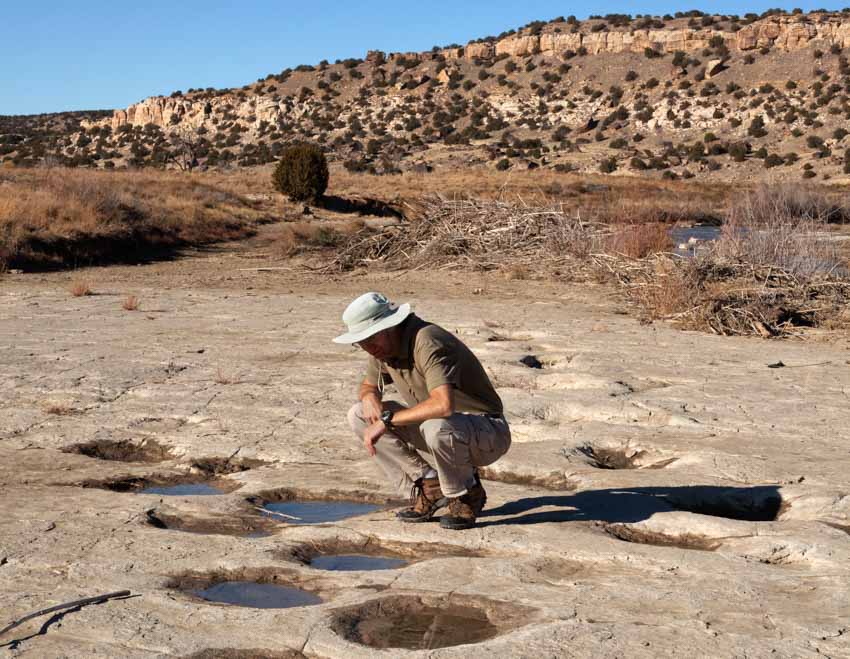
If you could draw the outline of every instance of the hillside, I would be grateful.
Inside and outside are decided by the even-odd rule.
[[[323,144],[331,157],[352,171],[383,173],[477,166],[506,170],[543,167],[563,171],[618,173],[632,171],[666,178],[847,180],[850,169],[846,124],[850,116],[850,67],[845,51],[850,45],[850,12],[786,13],[774,10],[759,16],[713,16],[694,11],[661,17],[611,15],[579,21],[572,17],[532,23],[515,31],[420,53],[369,52],[366,57],[287,69],[235,90],[191,89],[145,100],[104,118],[95,114],[58,131],[45,131],[35,117],[26,126],[0,121],[0,161],[26,166],[48,158],[53,162],[99,168],[154,166],[181,168],[257,165],[273,161],[286,144],[303,139]]]

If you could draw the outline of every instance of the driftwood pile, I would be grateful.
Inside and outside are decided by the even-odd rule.
[[[664,251],[642,258],[630,258],[617,251],[612,236],[621,235],[607,222],[581,218],[581,212],[558,205],[544,207],[495,200],[455,199],[433,196],[421,200],[409,221],[377,231],[363,230],[341,244],[327,270],[346,271],[365,266],[412,270],[470,269],[474,270],[521,269],[530,277],[609,278],[619,285],[628,299],[638,304],[645,319],[669,319],[685,327],[727,335],[791,336],[801,327],[849,326],[850,276],[845,269],[801,274],[781,265],[795,254],[784,254],[777,264],[753,263],[739,257],[731,258],[721,243],[704,251],[694,260]]]
[[[521,266],[535,270],[563,262],[571,257],[586,256],[591,251],[595,236],[606,232],[604,225],[584,222],[578,213],[569,211],[560,205],[543,207],[492,200],[470,199],[448,199],[441,196],[428,196],[416,205],[409,222],[396,226],[388,227],[377,233],[366,230],[356,234],[340,247],[330,267],[336,270],[349,270],[362,266],[382,265],[388,268],[436,269],[467,268],[482,270]]]
[[[669,254],[657,254],[648,258],[629,262],[620,258],[596,256],[595,261],[606,266],[608,271],[623,288],[628,297],[638,303],[647,318],[670,320],[685,328],[710,331],[722,335],[756,335],[766,338],[797,336],[801,327],[845,327],[850,325],[850,279],[837,271],[809,277],[802,277],[782,267],[730,262],[716,257],[711,251],[699,259],[686,260]]]

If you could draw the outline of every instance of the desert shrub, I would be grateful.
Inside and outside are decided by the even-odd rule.
[[[615,158],[611,157],[602,161],[599,166],[599,172],[608,174],[616,171],[617,167],[617,163]]]
[[[748,134],[753,137],[759,138],[767,135],[767,131],[765,128],[764,118],[760,115],[754,118],[750,124],[748,128]]]
[[[841,140],[849,134],[847,130],[840,127],[834,130],[833,136],[837,141]]]
[[[319,146],[308,144],[298,144],[287,148],[283,152],[272,176],[274,188],[286,195],[293,201],[302,201],[315,200],[321,198],[327,188],[329,177],[328,167],[326,157]]]
[[[629,70],[626,74],[625,76],[625,80],[628,81],[632,81],[636,80],[639,76],[637,72],[633,70]]]
[[[774,153],[775,154],[769,154],[767,158],[765,158],[764,163],[765,168],[772,168],[784,164],[783,158],[778,155]]]
[[[736,162],[741,162],[745,161],[747,153],[747,148],[745,144],[739,142],[733,144],[729,146],[729,153]]]
[[[501,158],[496,165],[496,169],[499,171],[503,171],[507,170],[510,166],[510,161],[506,158]]]

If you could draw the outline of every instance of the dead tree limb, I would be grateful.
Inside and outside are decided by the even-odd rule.
[[[66,609],[84,606],[89,604],[98,603],[115,598],[131,596],[131,591],[127,590],[119,591],[81,599],[43,609],[27,615],[17,620],[0,630],[0,636],[20,625],[34,618],[61,610]]]

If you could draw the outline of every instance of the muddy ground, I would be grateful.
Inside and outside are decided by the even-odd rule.
[[[813,330],[802,342],[725,338],[639,323],[607,288],[521,281],[464,273],[355,275],[345,278],[305,277],[270,257],[261,242],[191,252],[172,262],[47,274],[6,275],[0,289],[0,627],[35,610],[99,593],[130,589],[132,596],[32,620],[0,637],[0,654],[25,657],[166,656],[291,657],[407,656],[403,649],[376,650],[359,642],[394,619],[439,609],[471,617],[469,639],[477,624],[495,631],[479,644],[410,651],[433,657],[502,656],[535,657],[749,657],[850,656],[850,493],[848,489],[850,356],[846,337]],[[413,304],[419,314],[458,333],[482,359],[506,404],[515,442],[509,454],[486,472],[489,504],[477,528],[462,533],[396,522],[391,509],[397,499],[344,424],[364,362],[360,354],[329,342],[341,329],[340,314],[351,297],[372,288]],[[235,607],[199,600],[192,591],[230,579],[297,586],[321,597],[320,605],[278,610]],[[310,527],[263,516],[256,507],[290,498],[349,498],[382,504],[375,513]],[[310,557],[335,551],[406,557],[407,567],[373,572],[326,572],[309,567]],[[176,482],[209,483],[223,492],[212,496],[140,495],[139,488]],[[73,298],[69,285],[85,278],[95,295]],[[128,294],[138,296],[138,311],[121,308]],[[519,362],[533,354],[542,369]]]

